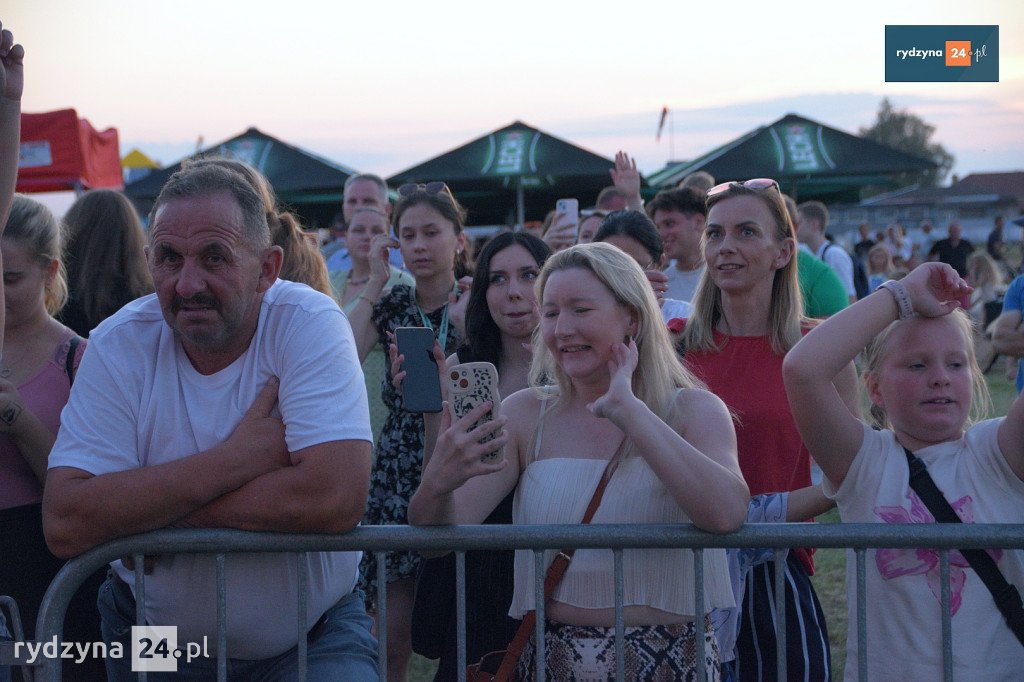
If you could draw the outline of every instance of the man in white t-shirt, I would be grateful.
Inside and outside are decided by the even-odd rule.
[[[341,533],[355,528],[363,514],[368,490],[371,440],[366,394],[350,327],[333,300],[305,286],[277,279],[283,258],[280,247],[272,246],[261,199],[242,176],[221,167],[185,168],[170,179],[154,205],[147,257],[157,293],[131,303],[94,330],[50,457],[43,512],[47,543],[57,556],[73,556],[109,540],[165,527],[230,528],[258,531]],[[297,603],[298,568],[294,554],[231,554],[226,556],[226,641],[230,679],[293,679],[296,674],[300,620]],[[311,552],[307,555],[305,628],[310,680],[376,680],[376,645],[360,598],[353,593],[360,552]],[[146,558],[145,607],[147,625],[177,627],[178,643],[202,642],[217,650],[216,563],[212,555],[182,554]],[[99,597],[104,639],[130,651],[129,627],[135,623],[136,584],[131,560],[116,561]],[[215,658],[176,662],[193,680],[216,677]],[[126,657],[106,660],[111,680],[135,679]]]
[[[659,192],[647,207],[648,214],[657,227],[662,238],[666,257],[672,261],[665,271],[668,281],[667,298],[690,302],[705,268],[701,246],[701,242],[706,214],[705,202],[707,197],[703,191],[693,186]]]
[[[825,262],[835,270],[843,284],[851,304],[857,300],[852,259],[845,249],[827,240],[825,236],[829,218],[828,210],[821,202],[812,201],[801,204],[798,209],[797,239],[806,245],[813,255]]]

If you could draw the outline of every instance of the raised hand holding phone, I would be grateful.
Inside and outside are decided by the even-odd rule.
[[[448,392],[450,397],[453,422],[463,418],[477,406],[490,402],[492,406],[490,410],[470,426],[470,431],[500,416],[500,396],[498,386],[498,373],[493,364],[488,362],[473,362],[455,365],[448,370],[446,377]],[[499,462],[503,455],[501,448],[497,448],[481,456],[481,461],[488,463]],[[497,437],[498,433],[494,432],[479,441],[485,443]]]
[[[551,224],[543,236],[543,239],[554,252],[567,248],[575,243],[577,237],[579,218],[578,199],[559,199],[556,203],[556,212]]]

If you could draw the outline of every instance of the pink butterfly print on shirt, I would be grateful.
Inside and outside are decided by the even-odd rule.
[[[914,575],[924,575],[934,597],[941,603],[941,589],[939,559],[939,551],[930,549],[878,549],[875,554],[875,561],[880,574],[887,580]],[[884,523],[935,523],[935,519],[913,490],[906,495],[910,502],[910,512],[901,506],[880,506],[873,509]],[[951,614],[956,614],[961,604],[966,575],[964,569],[970,565],[958,551],[950,550],[950,598]],[[963,523],[973,523],[973,499],[967,495],[950,504]],[[1002,554],[1001,550],[989,551],[997,562]]]

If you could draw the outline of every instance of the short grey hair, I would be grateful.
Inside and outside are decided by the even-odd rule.
[[[263,200],[247,178],[237,172],[221,166],[212,164],[198,164],[184,166],[171,176],[160,192],[150,213],[150,224],[155,226],[155,220],[158,210],[165,204],[175,200],[204,197],[223,192],[232,196],[242,209],[242,235],[251,245],[254,251],[258,252],[271,246],[271,238],[267,215]]]
[[[388,187],[386,181],[379,176],[374,174],[365,173],[353,175],[346,179],[344,186],[344,194],[347,195],[350,186],[358,182],[369,181],[377,185],[380,191],[383,206],[388,203]]]

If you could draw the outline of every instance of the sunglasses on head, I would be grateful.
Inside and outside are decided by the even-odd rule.
[[[707,191],[706,196],[709,198],[718,194],[722,193],[735,187],[744,187],[755,190],[763,190],[771,188],[778,192],[780,191],[779,185],[775,180],[768,178],[756,178],[741,183],[734,181],[722,183],[713,187]]]
[[[445,182],[437,181],[428,183],[415,183],[403,184],[397,188],[397,192],[400,197],[405,197],[418,192],[422,192],[433,195],[434,194],[445,193],[450,194],[450,191]]]

